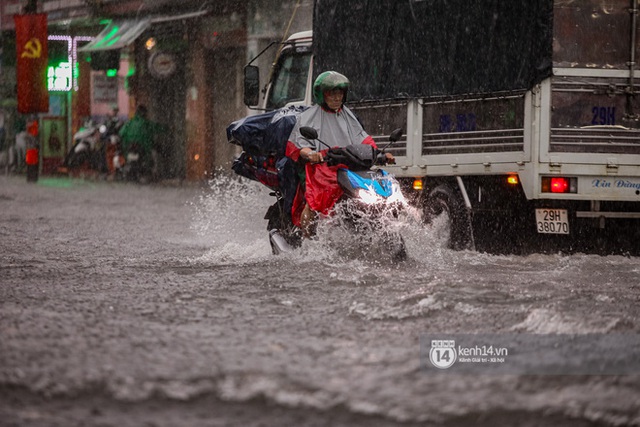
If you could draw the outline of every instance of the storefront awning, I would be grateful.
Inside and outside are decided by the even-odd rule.
[[[103,51],[123,48],[129,45],[139,37],[150,25],[179,20],[183,20],[200,17],[209,13],[207,9],[198,11],[185,13],[180,15],[148,17],[144,19],[113,21],[91,42],[77,50],[82,52]]]
[[[79,51],[86,52],[111,50],[124,48],[130,44],[137,38],[151,25],[152,21],[148,19],[136,20],[113,21],[90,43],[78,49]]]

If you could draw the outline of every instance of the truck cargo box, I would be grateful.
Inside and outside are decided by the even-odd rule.
[[[355,83],[351,100],[446,96],[469,93],[473,94],[528,89],[550,75],[552,70],[553,0],[508,0],[474,1],[462,0],[434,1],[360,0],[349,2],[348,8],[342,0],[318,0],[315,7],[314,26],[314,59],[317,70],[336,70],[348,76]]]

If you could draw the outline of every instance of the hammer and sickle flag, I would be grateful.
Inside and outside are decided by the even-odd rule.
[[[49,95],[47,85],[48,47],[47,46],[47,14],[25,14],[23,15],[14,15],[16,34],[17,68],[17,82],[18,112],[25,114],[30,113],[49,112]]]
[[[42,46],[40,42],[37,38],[33,38],[27,42],[24,47],[24,50],[21,55],[22,58],[27,58],[36,59],[41,57],[42,53]]]

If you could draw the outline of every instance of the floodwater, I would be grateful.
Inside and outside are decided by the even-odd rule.
[[[272,256],[263,216],[272,200],[266,189],[250,182],[222,176],[201,187],[145,186],[48,178],[28,185],[22,177],[0,177],[0,426],[221,426],[570,425],[640,425],[640,368],[606,375],[578,369],[591,356],[585,347],[572,353],[571,364],[579,372],[557,376],[538,371],[501,373],[481,366],[469,373],[430,370],[424,354],[424,337],[468,335],[487,336],[618,336],[636,338],[640,330],[640,260],[635,257],[583,255],[498,256],[468,251],[456,252],[445,249],[443,224],[424,226],[409,213],[395,225],[407,243],[408,261],[395,265],[363,255],[346,236],[336,238],[329,227],[295,253]],[[546,358],[544,353],[529,357],[528,364]]]

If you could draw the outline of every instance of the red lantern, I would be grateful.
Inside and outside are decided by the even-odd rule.
[[[33,166],[38,165],[39,161],[39,150],[36,148],[26,149],[26,156],[25,161],[28,166]]]

